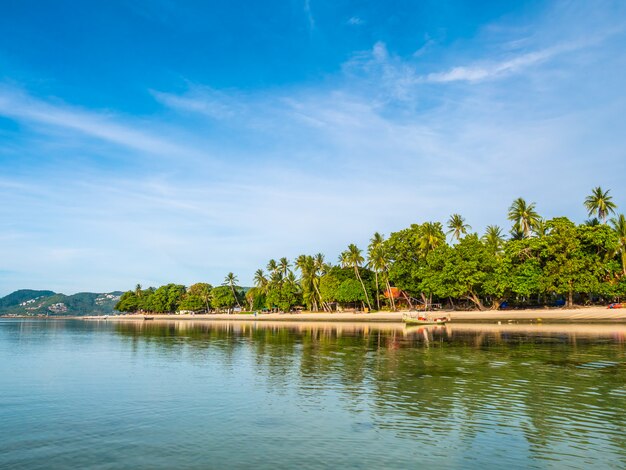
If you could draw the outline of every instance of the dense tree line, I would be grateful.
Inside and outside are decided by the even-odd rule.
[[[239,307],[255,310],[287,311],[300,307],[315,311],[329,311],[339,308],[395,309],[399,307],[428,307],[437,302],[451,307],[496,308],[506,305],[531,306],[617,301],[626,294],[626,218],[621,214],[614,217],[616,206],[608,192],[596,187],[584,202],[590,219],[578,225],[563,216],[546,221],[537,213],[535,204],[518,197],[507,212],[512,226],[507,237],[499,226],[488,226],[482,236],[474,233],[461,215],[453,214],[444,227],[439,221],[416,224],[392,234],[386,239],[379,233],[374,234],[365,253],[352,243],[340,254],[337,265],[326,262],[323,254],[299,256],[293,264],[286,258],[268,261],[265,271],[259,268],[254,277],[254,287],[246,290],[238,286],[236,276],[229,272],[221,286],[213,288],[208,284],[195,284],[188,288],[174,284],[142,290],[140,286],[122,296],[117,308],[122,311],[172,312],[182,310],[198,312]]]

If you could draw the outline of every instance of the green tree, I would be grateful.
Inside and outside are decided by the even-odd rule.
[[[609,196],[610,190],[605,191],[599,186],[592,189],[592,193],[585,199],[584,204],[589,216],[591,217],[595,215],[604,223],[606,223],[606,219],[610,213],[614,213],[617,207],[615,203],[612,202],[612,196]]]
[[[136,312],[139,308],[139,300],[136,292],[131,291],[127,291],[121,295],[120,299],[115,306],[115,310],[122,312],[132,313]]]
[[[620,259],[622,270],[623,275],[626,276],[626,219],[622,213],[617,217],[612,219],[611,222],[614,230],[617,237],[617,241],[618,245],[616,249],[616,253]]]
[[[211,294],[211,303],[214,307],[218,308],[223,308],[232,309],[235,305],[239,305],[239,301],[235,292],[231,287],[232,286],[224,285],[213,288]]]
[[[157,313],[172,313],[178,310],[179,305],[183,298],[186,292],[185,286],[171,283],[157,288],[152,296],[150,310]]]
[[[207,283],[196,283],[189,287],[181,302],[179,307],[181,310],[200,311],[204,310],[208,313],[211,307],[210,302],[212,286]]]

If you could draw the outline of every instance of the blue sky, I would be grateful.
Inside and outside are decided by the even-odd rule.
[[[251,283],[253,272],[269,259],[323,251],[331,262],[352,241],[364,248],[374,230],[387,234],[416,222],[446,219],[453,211],[463,214],[476,232],[493,223],[509,228],[505,212],[513,199],[520,196],[535,202],[544,217],[564,215],[581,222],[586,217],[581,201],[595,185],[610,189],[618,205],[626,211],[626,92],[626,2],[528,2],[356,1],[176,2],[167,0],[102,2],[2,0],[0,10],[0,296],[18,288],[49,288],[66,293],[126,289],[139,282],[145,285],[207,281],[217,285],[232,270],[244,285]]]

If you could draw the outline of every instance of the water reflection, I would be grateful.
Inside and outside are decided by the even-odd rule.
[[[161,349],[193,348],[199,351],[211,351],[210,359],[230,368],[241,350],[251,354],[256,374],[272,392],[278,393],[296,384],[298,397],[323,406],[323,396],[336,395],[348,411],[364,416],[351,425],[354,433],[372,429],[417,441],[437,454],[475,448],[484,455],[490,445],[509,460],[515,455],[522,464],[529,457],[541,461],[565,462],[577,467],[626,465],[625,419],[626,415],[626,327],[618,325],[455,325],[407,328],[397,324],[228,322],[118,322],[116,332],[132,341],[142,341]],[[193,356],[199,361],[208,360],[206,354]],[[494,444],[508,442],[505,450]]]

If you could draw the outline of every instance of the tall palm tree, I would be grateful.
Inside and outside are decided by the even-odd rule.
[[[270,275],[276,271],[278,270],[278,266],[277,262],[273,259],[270,259],[266,267],[267,270]]]
[[[366,300],[369,308],[371,311],[371,305],[368,294],[363,281],[360,275],[359,271],[359,267],[363,264],[364,260],[361,250],[354,244],[350,244],[347,250],[343,252],[340,256],[340,261],[344,267],[351,267],[354,269],[356,278],[360,282],[365,295]]]
[[[320,287],[321,277],[325,274],[330,270],[330,265],[325,262],[325,256],[321,253],[317,253],[313,258],[315,277],[314,287],[316,290],[320,303],[324,309],[329,312],[331,311],[331,306],[322,298]]]
[[[600,186],[592,189],[592,193],[585,199],[584,204],[588,212],[589,216],[597,215],[597,217],[605,223],[609,214],[614,213],[617,207],[615,203],[612,202],[612,196],[609,196],[610,190],[605,191],[604,192]]]
[[[520,197],[515,200],[509,208],[508,219],[514,223],[513,232],[521,232],[525,238],[530,237],[532,231],[537,225],[540,217],[535,208],[535,203],[528,204],[524,199]]]
[[[264,271],[262,269],[258,269],[255,273],[254,279],[255,287],[257,287],[261,292],[265,292],[267,289],[268,280],[265,275]]]
[[[300,283],[302,288],[303,298],[308,306],[310,306],[312,311],[318,311],[317,294],[314,283],[316,275],[313,256],[301,255],[296,258],[295,266],[301,273]]]
[[[441,223],[437,222],[425,222],[422,226],[420,241],[420,247],[425,255],[434,250],[445,242],[445,237]]]
[[[466,223],[465,219],[459,214],[452,214],[448,220],[447,223],[448,230],[447,234],[452,235],[452,239],[460,240],[461,236],[467,234],[467,231],[471,229],[471,226]]]
[[[142,288],[141,284],[137,283],[135,289],[135,294],[137,297],[141,297]]]
[[[287,276],[290,271],[291,264],[290,263],[286,257],[283,257],[279,259],[278,268],[283,276],[283,277],[287,277]]]
[[[241,307],[236,294],[235,288],[238,281],[237,277],[231,272],[226,275],[223,285],[226,286],[230,286],[232,292],[238,307]]]
[[[623,273],[626,277],[626,220],[625,215],[621,214],[616,218],[611,219],[611,221],[613,228],[616,233],[618,237],[618,243],[617,254],[620,255]]]
[[[504,238],[502,230],[499,226],[495,225],[488,225],[486,229],[485,233],[482,238],[483,242],[488,246],[493,254],[500,254],[504,246]]]
[[[392,292],[388,274],[389,262],[390,264],[387,248],[383,242],[370,248],[368,255],[369,261],[369,265],[373,268],[376,275],[377,291],[377,306],[380,311],[380,299],[378,296],[378,282],[379,276],[383,279],[389,299],[392,310],[395,310],[395,301]]]
[[[380,310],[379,283],[379,272],[381,272],[383,268],[382,263],[383,261],[382,256],[383,252],[382,247],[384,240],[384,236],[378,232],[375,232],[368,247],[368,263],[373,269],[375,274],[376,294],[377,310]]]

